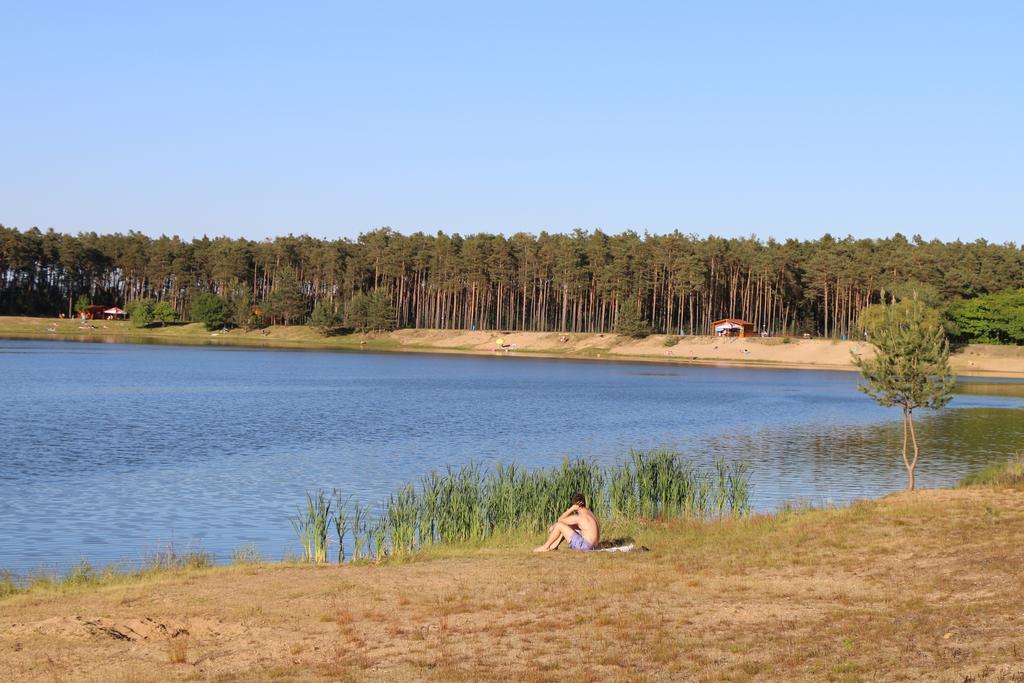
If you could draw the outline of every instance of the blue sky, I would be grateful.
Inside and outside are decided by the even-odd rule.
[[[737,2],[193,3],[5,2],[0,7],[4,54],[0,67],[0,223],[20,227],[201,235],[264,237],[291,232],[330,237],[350,236],[385,225],[404,231],[500,232],[591,229],[811,238],[825,233],[871,237],[900,232],[944,239],[1024,241],[1024,51],[1020,44],[1024,2]]]

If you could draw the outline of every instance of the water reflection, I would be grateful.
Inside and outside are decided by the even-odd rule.
[[[881,409],[856,390],[853,373],[640,366],[634,364],[357,353],[284,352],[253,349],[0,341],[0,423],[5,443],[0,462],[0,566],[23,572],[40,565],[63,567],[83,557],[95,562],[135,561],[164,541],[201,545],[225,559],[235,547],[252,542],[271,558],[296,546],[287,520],[307,489],[337,487],[374,506],[396,486],[434,469],[474,461],[513,461],[532,467],[556,464],[563,456],[585,456],[611,463],[635,447],[673,447],[708,463],[719,453],[752,461],[754,506],[764,511],[793,498],[838,503],[901,489],[905,478],[899,455],[899,411]],[[982,389],[989,385],[1024,387],[1022,383],[968,382],[947,411],[919,416],[922,450],[921,485],[947,486],[972,468],[1011,455],[1024,431],[1021,394]]]

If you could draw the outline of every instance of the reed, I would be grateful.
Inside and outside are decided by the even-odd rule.
[[[375,561],[379,562],[388,555],[387,541],[388,533],[388,523],[386,515],[381,515],[371,528],[370,533],[373,542],[374,556]]]
[[[626,460],[608,469],[588,459],[564,460],[558,467],[529,471],[518,466],[499,464],[488,470],[475,463],[441,473],[434,471],[421,479],[419,488],[409,483],[391,494],[375,517],[357,500],[349,513],[348,505],[335,490],[336,512],[331,515],[331,500],[321,492],[307,495],[307,508],[292,520],[308,562],[326,562],[326,528],[332,520],[339,543],[338,562],[344,562],[346,538],[351,535],[353,561],[409,556],[419,549],[435,544],[475,543],[499,533],[536,532],[546,529],[564,510],[571,495],[580,491],[598,516],[617,520],[689,517],[701,519],[746,514],[750,512],[749,465],[717,458],[711,469],[703,469],[671,450],[631,451]]]
[[[353,506],[352,521],[353,551],[352,561],[356,561],[367,559],[368,555],[367,544],[367,526],[368,522],[367,517],[367,511],[358,501]]]
[[[338,540],[337,560],[339,564],[345,562],[345,545],[344,541],[349,529],[349,520],[346,508],[351,496],[342,501],[340,494],[335,489],[334,494],[336,501],[336,513],[334,517],[334,526]]]
[[[411,554],[415,550],[420,516],[420,502],[412,485],[406,485],[397,492],[389,497],[383,521],[386,527],[386,532],[390,537],[391,549],[394,554],[403,555]]]
[[[256,545],[252,543],[248,543],[233,550],[231,557],[231,563],[235,565],[258,565],[264,563],[264,559]]]
[[[299,538],[303,550],[304,562],[321,564],[327,562],[327,545],[328,529],[334,517],[331,516],[332,502],[331,497],[321,490],[314,494],[306,493],[306,509],[300,509],[297,514],[290,520]]]

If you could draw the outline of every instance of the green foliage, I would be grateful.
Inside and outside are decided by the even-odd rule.
[[[903,412],[904,426],[903,457],[908,475],[908,489],[914,489],[914,471],[918,458],[918,447],[913,422],[913,412],[916,408],[937,409],[944,407],[951,399],[954,380],[949,364],[949,346],[937,313],[916,299],[907,299],[895,304],[867,309],[868,319],[862,319],[861,324],[869,332],[871,342],[875,348],[875,357],[870,359],[854,354],[853,361],[860,371],[863,381],[858,388],[884,407],[899,406]],[[914,444],[914,459],[907,459],[907,428]]]
[[[348,304],[344,318],[346,326],[358,332],[366,332],[369,328],[369,316],[370,298],[365,294],[360,292],[353,295]]]
[[[239,287],[231,304],[231,322],[235,325],[247,331],[256,327],[261,323],[261,316],[257,314],[247,287]]]
[[[334,519],[331,513],[333,498],[322,491],[318,491],[315,495],[307,493],[307,503],[305,508],[299,510],[297,514],[290,519],[291,523],[297,534],[303,549],[303,554],[305,562],[320,564],[327,562],[327,547],[328,529]]]
[[[862,312],[857,324],[861,330],[867,331],[869,341],[885,330],[892,324],[895,314],[909,314],[911,308],[915,308],[916,313],[922,316],[921,323],[930,326],[940,326],[940,316],[938,311],[914,299],[905,299],[895,304],[877,304],[866,307]]]
[[[155,323],[160,323],[161,326],[177,320],[177,313],[168,301],[158,301],[148,298],[144,298],[127,303],[125,309],[129,316],[129,321],[134,327],[143,328]]]
[[[418,549],[437,544],[478,542],[499,533],[544,531],[564,511],[572,494],[581,492],[597,515],[618,519],[690,517],[701,518],[749,514],[749,470],[745,463],[716,460],[713,471],[703,470],[671,450],[632,451],[628,460],[608,469],[586,460],[565,461],[558,467],[533,471],[499,464],[489,471],[474,463],[444,473],[432,472],[421,480],[419,490],[410,484],[402,487],[388,498],[379,516],[371,522],[367,509],[357,502],[350,512],[335,491],[338,506],[334,521],[339,543],[339,561],[343,561],[346,533],[351,532],[354,561],[409,556]],[[330,510],[312,504],[305,517],[319,519]],[[299,534],[307,558],[313,552],[306,550],[311,524],[305,524]]]
[[[681,338],[679,335],[667,335],[662,344],[666,347],[674,347],[680,342]]]
[[[955,300],[947,309],[944,316],[952,337],[959,342],[966,342],[1024,345],[1024,288],[972,298]]]
[[[642,316],[639,305],[633,299],[626,299],[620,304],[615,329],[616,333],[622,335],[637,338],[643,338],[651,334],[651,328],[649,324]]]
[[[921,302],[930,309],[937,309],[941,307],[943,303],[942,297],[937,287],[931,284],[913,280],[909,280],[895,285],[890,289],[890,293],[895,302],[900,302],[915,299]]]
[[[334,494],[336,501],[336,513],[333,520],[338,542],[337,560],[339,564],[345,562],[345,548],[344,544],[345,538],[349,531],[349,518],[347,510],[347,504],[349,499],[342,500],[339,493],[335,489]]]
[[[959,486],[992,486],[1015,487],[1024,486],[1024,452],[1020,452],[1007,462],[989,466],[978,472],[971,473],[960,482]]]
[[[77,298],[75,304],[75,311],[80,313],[88,308],[92,304],[91,299],[88,294],[82,293]]]
[[[916,408],[939,409],[949,402],[954,381],[949,364],[949,348],[937,312],[914,299],[891,305],[871,307],[864,314],[871,313],[871,319],[862,321],[876,350],[876,356],[870,360],[854,354],[853,359],[865,381],[858,387],[882,406],[904,406],[909,410]]]
[[[51,314],[68,309],[68,301],[86,291],[98,301],[125,300],[124,279],[113,274],[134,272],[132,297],[191,302],[204,293],[229,293],[245,287],[256,307],[297,323],[327,292],[334,292],[338,309],[347,311],[353,293],[387,290],[397,311],[397,327],[458,328],[609,333],[613,331],[619,302],[632,299],[658,332],[707,332],[707,321],[739,316],[776,336],[808,334],[833,338],[859,336],[856,321],[864,305],[913,298],[932,304],[1024,287],[1024,250],[1013,244],[926,241],[897,234],[885,239],[837,239],[828,234],[816,240],[761,241],[751,238],[697,237],[676,232],[661,235],[575,231],[570,234],[400,234],[385,227],[351,239],[319,239],[286,235],[266,240],[150,237],[136,233],[75,235],[0,227],[0,297],[0,314]],[[277,293],[295,277],[304,306],[281,306]],[[232,317],[244,327],[248,315]]]
[[[390,331],[397,328],[397,318],[395,309],[391,302],[389,294],[384,289],[377,289],[370,294],[358,293],[351,298],[344,319],[344,325],[358,332],[381,331]]]
[[[161,300],[152,305],[151,313],[152,317],[155,322],[159,322],[162,326],[168,323],[177,322],[177,313],[169,301]]]
[[[154,311],[155,301],[147,298],[133,301],[126,304],[125,309],[129,317],[129,321],[134,327],[143,328],[148,326],[155,320]]]
[[[212,293],[206,293],[199,296],[193,304],[192,311],[193,319],[203,323],[207,330],[211,331],[220,329],[226,326],[230,319],[230,306],[224,298]]]
[[[397,314],[387,291],[383,289],[377,289],[370,295],[367,312],[367,326],[370,331],[391,331],[397,328]]]
[[[293,269],[285,267],[278,276],[274,291],[269,296],[267,302],[267,316],[276,321],[280,320],[285,325],[302,323],[307,314],[306,299],[298,280]]]
[[[325,299],[323,299],[314,306],[312,313],[309,318],[308,324],[325,336],[333,334],[342,326],[344,321],[342,316],[337,312],[333,303]]]

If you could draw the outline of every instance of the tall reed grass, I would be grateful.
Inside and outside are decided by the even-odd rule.
[[[708,518],[747,514],[750,510],[749,468],[745,462],[717,459],[711,469],[702,468],[670,450],[632,451],[626,460],[609,468],[587,459],[564,460],[559,467],[529,471],[518,466],[499,464],[488,470],[475,463],[440,473],[435,471],[422,478],[418,488],[410,483],[391,494],[376,517],[362,504],[343,502],[336,490],[331,497],[322,491],[307,495],[307,507],[292,519],[306,562],[326,563],[327,530],[333,523],[338,541],[338,562],[344,562],[346,539],[351,537],[352,561],[379,560],[388,556],[404,557],[430,545],[477,542],[496,534],[520,531],[539,532],[545,530],[565,509],[572,494],[580,491],[598,516],[617,520],[629,519]],[[338,503],[332,515],[331,502]]]
[[[331,515],[332,498],[322,491],[318,491],[315,495],[310,493],[306,494],[307,501],[305,509],[300,509],[296,515],[290,520],[299,538],[305,561],[319,564],[327,562],[327,544],[328,530],[332,523],[336,521],[336,516]]]

